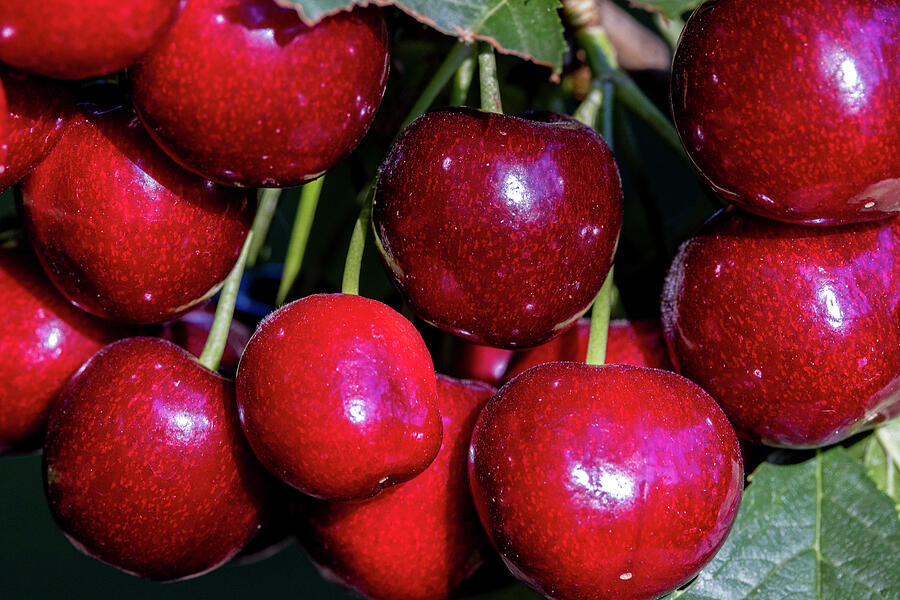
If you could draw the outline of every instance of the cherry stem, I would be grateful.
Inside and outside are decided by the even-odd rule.
[[[372,202],[374,195],[374,186],[370,187],[359,216],[354,226],[345,264],[342,285],[342,293],[355,295],[359,295],[359,285],[361,266],[365,248],[366,239],[371,220]]]
[[[599,366],[605,363],[610,318],[614,267],[609,272],[598,294],[593,303],[586,360],[586,364]]]
[[[500,87],[497,75],[496,59],[493,47],[488,42],[479,42],[479,51],[478,55],[480,87],[481,93],[481,109],[487,112],[498,113],[502,113],[502,105],[500,93]]]
[[[258,261],[263,248],[267,239],[270,227],[277,208],[278,202],[282,193],[282,189],[271,188],[259,190],[258,207],[252,227],[254,233],[253,242],[250,248],[247,263],[248,267],[255,266]]]
[[[594,82],[585,98],[573,114],[574,118],[589,127],[596,129],[598,117],[603,103],[603,93],[599,85]]]
[[[427,111],[444,88],[466,59],[473,55],[474,49],[471,44],[457,42],[443,62],[438,68],[405,119],[399,130],[401,133],[413,121]]]
[[[276,303],[279,307],[284,303],[293,287],[300,272],[315,216],[325,177],[323,176],[306,184],[302,188],[294,223],[286,255],[281,279],[276,298]]]
[[[466,105],[474,76],[476,62],[474,56],[470,53],[463,61],[455,72],[449,100],[449,106],[462,106]]]
[[[227,342],[241,281],[251,245],[256,233],[251,229],[242,248],[236,264],[226,279],[220,293],[214,320],[207,341],[199,358],[199,363],[213,371],[218,370]]]

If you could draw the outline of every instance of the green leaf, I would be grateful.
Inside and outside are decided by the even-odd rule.
[[[686,12],[691,11],[703,3],[704,0],[632,0],[631,4],[636,7],[646,11],[658,13],[670,19],[674,19],[681,18]]]
[[[722,549],[690,587],[671,596],[680,600],[831,600],[900,599],[900,523],[891,500],[869,479],[863,466],[839,446],[799,464],[789,465],[763,464],[754,474],[744,497],[734,528]]]
[[[381,6],[396,6],[421,22],[446,34],[455,36],[467,42],[478,40],[490,42],[500,52],[519,56],[537,63],[552,67],[557,72],[561,71],[563,54],[566,50],[562,24],[558,12],[560,0],[374,0],[367,2],[363,0],[276,0],[280,5],[295,6],[306,23],[313,23],[326,16],[348,8],[355,4],[375,4]]]

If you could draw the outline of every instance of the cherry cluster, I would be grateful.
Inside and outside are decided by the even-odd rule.
[[[831,444],[900,414],[900,161],[899,125],[888,117],[900,108],[900,5],[894,0],[801,3],[822,18],[796,17],[797,0],[707,2],[689,19],[674,58],[671,105],[684,148],[709,186],[731,203],[680,248],[667,277],[659,320],[609,323],[605,363],[591,359],[597,326],[582,317],[607,290],[623,221],[623,189],[613,153],[598,132],[568,115],[451,108],[424,113],[402,132],[382,163],[371,203],[371,228],[386,273],[414,315],[455,338],[453,377],[436,373],[429,347],[412,321],[382,302],[345,292],[307,296],[271,312],[251,335],[235,321],[223,365],[197,358],[213,316],[202,309],[245,255],[259,188],[292,187],[318,179],[354,150],[374,120],[388,80],[388,30],[380,8],[356,7],[310,25],[272,0],[54,0],[0,3],[0,166],[0,189],[14,187],[29,241],[0,246],[0,453],[42,450],[45,492],[54,520],[79,551],[127,572],[161,582],[197,576],[228,562],[256,540],[291,531],[327,579],[377,600],[450,598],[480,570],[499,576],[498,554],[508,571],[548,598],[652,600],[692,580],[722,546],[737,515],[745,481],[739,438],[778,447],[807,448]],[[110,75],[126,68],[128,101],[112,107],[83,102],[84,85],[65,82]],[[785,72],[799,73],[800,88],[785,86]]]

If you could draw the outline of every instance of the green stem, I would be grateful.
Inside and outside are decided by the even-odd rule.
[[[342,292],[346,294],[359,295],[359,285],[361,266],[365,248],[366,238],[371,221],[372,201],[374,197],[374,187],[370,187],[370,191],[354,227],[346,259],[342,284]]]
[[[400,127],[400,133],[413,121],[427,111],[437,97],[465,60],[473,54],[473,46],[458,41],[426,86],[419,98]]]
[[[611,268],[593,304],[586,361],[590,365],[603,365],[605,361],[611,308],[611,300],[613,284],[613,268]]]
[[[303,186],[285,260],[282,276],[277,294],[276,303],[280,306],[284,303],[300,272],[325,177],[323,176]]]
[[[282,191],[282,189],[268,188],[259,190],[258,206],[252,229],[255,233],[249,252],[247,263],[248,268],[253,266],[258,262],[259,257],[267,239],[268,234]]]
[[[481,109],[487,112],[498,113],[502,113],[502,106],[499,81],[497,75],[496,59],[493,47],[488,42],[479,42],[479,52],[478,56],[481,97]]]
[[[255,236],[255,232],[251,229],[242,248],[236,264],[226,279],[221,291],[213,323],[204,348],[199,358],[199,363],[213,371],[218,370],[227,342],[244,268],[248,257],[250,247]]]
[[[602,94],[603,98],[602,123],[600,131],[611,151],[615,152],[614,125],[614,110],[616,94],[616,88],[612,81],[607,79],[603,81]]]
[[[455,73],[451,90],[449,101],[449,106],[463,106],[467,104],[468,97],[474,76],[475,68],[475,61],[474,56],[470,53],[463,61]]]
[[[576,110],[572,117],[591,128],[596,130],[598,117],[603,103],[603,93],[599,85],[592,85],[588,94]]]

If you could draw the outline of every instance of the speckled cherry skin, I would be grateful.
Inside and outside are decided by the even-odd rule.
[[[451,364],[448,371],[451,376],[461,379],[468,379],[485,382],[495,386],[501,382],[514,355],[514,351],[475,344],[454,336],[451,340]]]
[[[216,185],[180,168],[156,147],[130,109],[123,108],[100,114],[81,112],[69,119],[59,142],[41,164],[21,183],[21,193],[31,239],[51,280],[71,301],[91,314],[125,322],[142,323],[159,322],[180,316],[210,297],[234,266],[252,221],[256,201],[252,192]]]
[[[815,447],[835,443],[900,411],[900,219],[832,228],[810,228],[773,222],[738,211],[720,213],[681,248],[669,272],[662,297],[662,321],[672,360],[678,371],[706,389],[725,410],[740,435],[752,441],[774,446]]]
[[[295,9],[279,7],[271,0],[192,0],[170,34],[138,65],[130,69],[136,110],[158,143],[180,164],[212,180],[233,185],[264,187],[287,187],[301,184],[324,174],[353,150],[370,127],[385,90],[389,65],[387,28],[379,8],[372,7],[337,13],[310,27],[302,23]]]
[[[652,600],[689,580],[710,560],[724,541],[735,519],[743,488],[743,470],[737,438],[724,413],[701,388],[672,372],[629,366],[594,367],[579,363],[549,363],[532,368],[505,385],[484,409],[473,434],[469,458],[470,486],[482,522],[513,575],[552,600]]]
[[[612,154],[598,133],[567,117],[548,113],[512,117],[463,108],[431,112],[417,119],[401,136],[382,165],[373,210],[373,223],[381,257],[398,289],[418,314],[441,329],[481,344],[504,348],[530,347],[545,342],[575,322],[592,302],[610,269],[622,223],[623,205],[619,174]]]
[[[26,452],[38,449],[42,443],[50,408],[67,379],[96,352],[125,333],[120,327],[111,322],[93,317],[72,306],[50,283],[31,252],[23,248],[0,248],[0,339],[0,452]]]
[[[132,574],[155,580],[174,580],[198,575],[222,564],[238,552],[256,534],[267,508],[266,476],[242,436],[235,407],[233,382],[201,366],[191,355],[167,341],[151,338],[129,338],[104,347],[68,382],[51,414],[44,451],[45,490],[52,516],[73,544],[86,554]]]
[[[470,496],[467,475],[467,459],[470,437],[481,409],[496,390],[485,383],[458,380],[438,375],[438,390],[444,433],[441,451],[427,470],[410,481],[387,490],[372,499],[360,502],[325,502],[311,499],[300,502],[300,540],[324,577],[373,600],[442,600],[452,597],[459,586],[471,576],[483,562],[484,553],[490,551]]]
[[[605,363],[610,364],[621,364],[667,370],[672,370],[660,321],[655,319],[631,320],[612,320],[609,325]],[[582,362],[586,360],[590,331],[590,319],[580,319],[577,324],[558,337],[540,346],[516,352],[503,378],[504,383],[533,366],[549,362]]]
[[[900,113],[900,1],[891,0],[769,0],[763,3],[740,0],[716,0],[705,3],[688,21],[675,54],[672,79],[672,103],[676,127],[687,152],[709,184],[728,201],[767,218],[796,223],[832,225],[878,219],[900,212],[900,123],[886,116]]]
[[[303,298],[279,309],[260,324],[243,354],[237,376],[237,401],[244,431],[259,460],[279,479],[308,495],[327,500],[361,499],[373,496],[383,488],[411,479],[426,469],[441,449],[442,428],[432,360],[418,331],[399,313],[375,300],[347,294],[321,294]]]
[[[8,134],[4,139],[0,154],[7,156],[0,166],[0,191],[4,191],[19,181],[33,170],[60,138],[65,120],[74,107],[74,100],[69,87],[56,81],[33,75],[20,70],[0,65],[0,79],[6,92],[8,107]]]
[[[0,61],[24,69],[50,77],[62,79],[80,79],[112,73],[132,64],[166,33],[175,21],[185,0],[130,0],[126,3],[115,0],[42,0],[38,2],[28,1],[10,1],[0,3]]]

